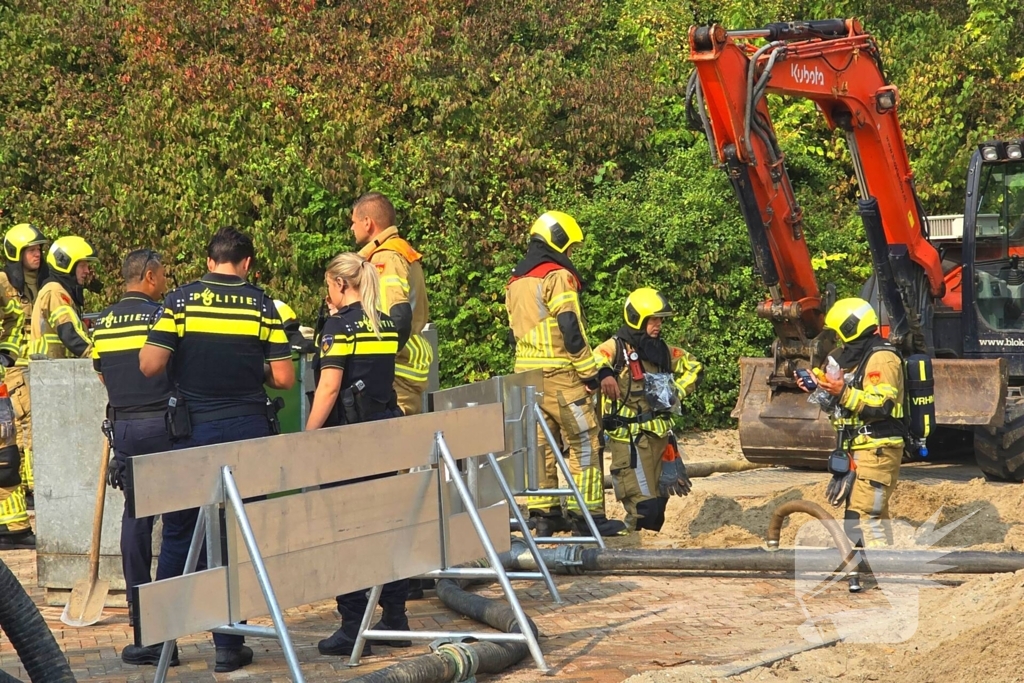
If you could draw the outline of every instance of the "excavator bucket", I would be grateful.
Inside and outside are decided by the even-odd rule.
[[[741,448],[746,459],[754,463],[824,469],[828,455],[836,446],[836,433],[818,406],[808,402],[808,394],[793,390],[772,390],[768,383],[774,364],[771,358],[740,358],[740,392],[732,416],[738,420]],[[962,427],[986,427],[991,430],[1001,425],[1004,419],[1007,387],[1007,369],[1005,359],[964,360],[954,359],[934,359],[933,366],[935,380],[936,420],[939,425]]]

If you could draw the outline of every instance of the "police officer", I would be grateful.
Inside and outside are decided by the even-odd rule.
[[[31,435],[29,390],[27,381],[28,343],[32,306],[38,292],[40,280],[45,279],[46,267],[42,262],[42,247],[47,241],[37,227],[27,224],[19,224],[10,229],[4,236],[5,265],[0,275],[0,364],[5,370],[4,379],[15,413],[18,453],[17,459],[4,458],[0,466],[0,549],[35,548],[35,538],[32,533],[28,512],[33,507],[34,478]]]
[[[422,413],[423,396],[426,389],[433,350],[421,333],[429,319],[428,300],[420,254],[404,239],[399,235],[394,206],[384,194],[372,192],[359,197],[352,208],[352,230],[356,243],[361,247],[360,254],[376,267],[381,283],[382,308],[394,321],[398,331],[400,348],[395,369],[395,388],[398,402],[404,416]]]
[[[379,310],[379,281],[376,268],[358,254],[345,253],[334,258],[326,269],[329,305],[338,311],[325,320],[320,339],[320,352],[314,363],[316,388],[306,430],[400,417],[402,413],[398,406],[393,386],[400,335],[393,320]],[[343,624],[332,636],[319,642],[318,649],[322,655],[350,656],[367,603],[366,590],[337,596],[337,606]],[[380,601],[384,617],[374,628],[409,631],[406,609],[409,581],[401,580],[384,585]],[[391,647],[410,647],[411,641],[385,641]],[[372,654],[368,643],[363,654]]]
[[[138,357],[142,374],[153,378],[164,372],[173,354],[171,377],[177,388],[176,405],[167,412],[174,450],[268,436],[276,428],[276,417],[263,385],[286,391],[294,385],[295,378],[290,349],[272,298],[245,279],[254,261],[253,239],[231,226],[220,229],[208,243],[208,273],[199,280],[172,291],[165,300],[162,311]],[[163,515],[162,547],[158,561],[157,581],[182,574],[198,515],[197,508]],[[216,672],[231,672],[252,662],[252,651],[242,637],[215,634]],[[205,557],[200,558],[200,567],[205,567]]]
[[[512,271],[512,278],[506,288],[506,306],[515,343],[515,373],[541,369],[544,376],[540,405],[553,436],[568,446],[570,469],[602,536],[613,536],[626,533],[625,525],[617,520],[609,520],[604,513],[603,471],[600,461],[599,426],[591,395],[599,389],[599,369],[585,333],[579,294],[583,288],[583,280],[570,259],[572,249],[583,241],[583,232],[572,216],[551,210],[539,217],[530,229],[531,238],[526,255]],[[557,496],[533,496],[528,499],[528,508],[539,536],[575,528],[578,533],[590,535],[580,515],[572,513],[580,507],[573,497],[567,502],[573,526],[562,515]],[[540,482],[542,488],[558,488],[558,477],[554,456],[543,436],[539,435],[545,463]],[[613,376],[611,369],[603,368],[600,376]]]
[[[845,505],[845,523],[847,534],[857,547],[875,548],[887,545],[891,539],[889,501],[898,481],[907,431],[903,421],[904,376],[902,359],[897,349],[878,335],[878,316],[870,303],[860,298],[848,298],[837,301],[826,314],[825,327],[835,332],[843,347],[833,354],[845,376],[833,379],[824,374],[816,379],[820,387],[834,398],[826,409],[838,436],[839,446],[829,459],[829,470],[833,474],[825,496],[833,506]],[[860,592],[862,586],[857,573],[852,573],[849,582],[850,592]],[[802,379],[797,377],[799,387],[808,390]]]
[[[13,226],[5,235],[3,248],[5,264],[0,273],[0,314],[2,318],[0,333],[0,363],[6,367],[5,380],[15,412],[18,444],[21,454],[21,478],[25,493],[28,509],[33,509],[34,474],[31,432],[31,413],[29,388],[27,379],[30,329],[32,311],[41,283],[47,279],[48,270],[41,253],[48,240],[36,226],[26,223]]]
[[[40,290],[32,312],[30,350],[32,355],[40,355],[55,359],[66,358],[82,358],[90,356],[92,342],[81,321],[85,289],[93,291],[98,282],[95,278],[92,264],[98,261],[97,254],[91,245],[81,237],[68,236],[57,239],[49,248],[46,261],[49,268],[49,277]]]
[[[624,307],[624,325],[609,339],[594,349],[600,366],[613,368],[616,376],[602,379],[602,415],[612,457],[611,470],[615,494],[626,510],[626,524],[630,531],[641,529],[660,531],[665,520],[665,511],[669,495],[687,495],[691,487],[672,428],[672,413],[677,411],[680,400],[695,390],[702,376],[703,366],[684,349],[667,345],[662,338],[662,321],[674,313],[666,299],[653,288],[640,288],[629,294]]]
[[[125,258],[122,269],[126,292],[119,301],[101,312],[94,327],[93,365],[107,389],[108,399],[107,413],[109,424],[104,424],[114,452],[108,468],[108,485],[124,491],[124,476],[128,459],[135,456],[172,450],[164,418],[172,387],[168,374],[164,372],[150,378],[143,376],[139,368],[139,353],[146,341],[151,326],[161,312],[160,300],[166,292],[166,277],[160,255],[150,249],[134,250]],[[134,617],[131,605],[133,588],[151,581],[153,517],[135,518],[128,515],[126,505],[122,520],[120,543],[130,618]],[[143,647],[132,644],[125,647],[120,656],[125,663],[138,665],[158,663],[162,645]],[[177,651],[175,647],[172,665],[177,665]]]

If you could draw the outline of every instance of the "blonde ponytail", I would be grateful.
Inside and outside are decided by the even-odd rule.
[[[342,279],[347,286],[357,290],[363,306],[364,312],[376,337],[381,339],[379,306],[381,302],[379,278],[375,267],[363,257],[354,253],[342,253],[331,260],[326,269],[326,276],[332,280]]]
[[[381,339],[380,324],[380,308],[381,302],[379,277],[375,266],[367,260],[361,259],[358,287],[363,304],[364,311],[369,319],[370,325],[378,339]]]

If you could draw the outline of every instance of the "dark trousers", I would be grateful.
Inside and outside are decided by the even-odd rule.
[[[123,572],[126,584],[126,593],[130,611],[133,598],[133,588],[151,582],[152,552],[152,536],[154,517],[135,518],[128,516],[126,505],[122,520],[120,540]],[[172,450],[163,417],[134,420],[122,420],[114,422],[112,447],[115,459],[123,464],[131,457]]]
[[[336,600],[339,613],[342,617],[343,627],[347,624],[352,624],[351,628],[357,628],[367,607],[368,599],[366,590],[360,590],[337,596]],[[380,602],[386,617],[393,615],[397,616],[405,614],[405,607],[409,592],[409,579],[404,579],[385,584],[382,591]],[[398,408],[390,409],[370,415],[364,422],[369,422],[404,416]]]
[[[162,515],[163,524],[162,547],[158,562],[157,580],[181,575],[184,571],[187,555],[198,517],[198,509],[190,509]],[[263,437],[271,435],[268,418],[263,414],[231,418],[194,425],[192,435],[187,439],[176,441],[172,445],[175,450]],[[238,649],[244,642],[244,636],[214,634],[213,638],[216,648]],[[197,563],[197,570],[205,569],[207,565],[205,541]]]

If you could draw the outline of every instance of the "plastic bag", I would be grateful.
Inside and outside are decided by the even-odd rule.
[[[673,373],[644,373],[644,391],[645,397],[650,407],[653,412],[670,412],[677,415],[681,415],[681,405],[675,387]]]
[[[813,390],[808,398],[808,402],[817,404],[828,412],[835,404],[835,398],[820,386]],[[829,356],[825,372],[827,377],[833,381],[841,379],[844,377],[842,370],[837,361],[831,356]]]

